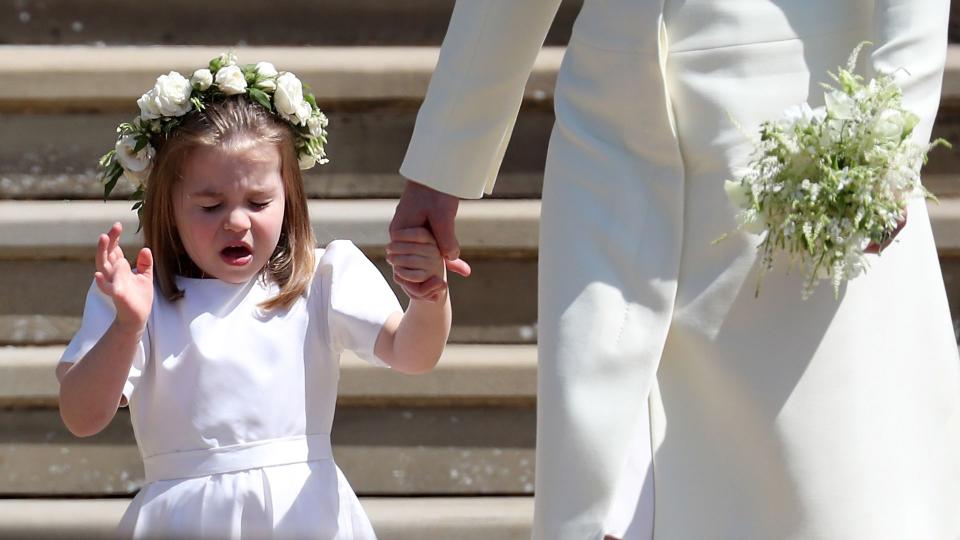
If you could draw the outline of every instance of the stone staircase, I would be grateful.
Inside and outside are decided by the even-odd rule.
[[[383,256],[387,227],[403,182],[397,174],[454,0],[309,0],[164,2],[162,13],[146,13],[144,5],[120,0],[14,0],[0,21],[0,186],[0,350],[0,538],[102,538],[108,536],[127,503],[143,482],[143,472],[125,410],[104,432],[85,440],[72,437],[59,420],[53,369],[64,345],[78,326],[92,271],[95,236],[117,220],[130,232],[136,228],[125,185],[116,190],[118,199],[104,203],[94,167],[98,157],[113,145],[113,127],[137,113],[134,102],[160,73],[175,69],[188,72],[233,45],[242,63],[268,59],[309,82],[331,120],[330,165],[312,170],[305,178],[314,228],[321,242],[350,237],[389,275]],[[463,202],[457,227],[465,258],[474,266],[473,278],[450,277],[455,316],[451,344],[435,371],[416,377],[370,368],[352,356],[344,359],[333,439],[335,457],[363,501],[382,540],[526,539],[531,524],[534,457],[537,228],[542,169],[552,122],[552,86],[579,1],[565,1],[534,70],[493,200]],[[941,151],[932,156],[925,182],[942,200],[930,208],[952,309],[960,309],[960,156]],[[960,48],[952,49],[936,135],[960,142]],[[127,233],[124,246],[132,252],[140,240]]]

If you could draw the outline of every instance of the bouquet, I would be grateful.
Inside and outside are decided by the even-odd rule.
[[[861,43],[851,54],[845,68],[829,74],[837,86],[823,83],[825,106],[813,109],[805,103],[788,109],[781,120],[762,122],[753,158],[735,180],[724,183],[728,196],[738,208],[738,229],[765,236],[757,247],[762,259],[756,294],[758,294],[764,273],[772,269],[775,252],[786,252],[790,266],[799,265],[805,274],[802,298],[808,298],[821,280],[830,280],[837,299],[842,284],[868,269],[868,259],[864,250],[871,244],[883,244],[904,220],[907,202],[913,197],[934,197],[919,183],[919,171],[932,147],[949,144],[941,138],[929,144],[918,144],[909,138],[919,118],[902,107],[902,93],[891,74],[882,74],[868,82],[854,72],[859,52],[866,43]]]

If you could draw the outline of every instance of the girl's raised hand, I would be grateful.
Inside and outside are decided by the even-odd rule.
[[[99,236],[97,250],[95,280],[99,289],[112,298],[117,311],[116,322],[119,327],[126,331],[139,333],[143,331],[151,310],[154,292],[153,281],[153,259],[151,251],[147,248],[140,249],[136,262],[136,273],[132,270],[119,245],[119,239],[122,232],[121,223],[115,223],[107,233]]]
[[[444,298],[447,291],[447,283],[444,259],[430,230],[423,227],[414,227],[391,231],[392,240],[386,249],[387,262],[392,266],[394,279],[411,298],[421,298],[433,302],[437,302]]]

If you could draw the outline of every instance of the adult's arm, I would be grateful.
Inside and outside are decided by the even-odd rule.
[[[913,133],[914,140],[922,144],[929,141],[940,101],[944,67],[947,53],[947,22],[949,18],[949,0],[875,0],[873,45],[870,49],[869,72],[897,72],[896,80],[903,90],[903,103],[906,109],[918,115],[920,120]],[[906,223],[907,216],[882,246],[871,244],[866,251],[876,253],[890,244]]]
[[[466,199],[476,199],[491,191],[519,110],[527,80],[561,0],[461,0],[456,3],[433,76],[417,118],[414,133],[400,171],[403,176],[438,191]]]

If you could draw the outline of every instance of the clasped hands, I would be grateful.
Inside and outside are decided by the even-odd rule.
[[[407,181],[389,228],[391,240],[386,249],[388,262],[393,270],[393,279],[411,299],[437,302],[445,297],[448,287],[445,275],[447,270],[466,277],[472,272],[468,263],[459,258],[460,250],[455,231],[455,219],[460,200],[455,196],[443,193],[413,181]],[[432,261],[438,254],[442,259],[442,268],[431,272]]]

